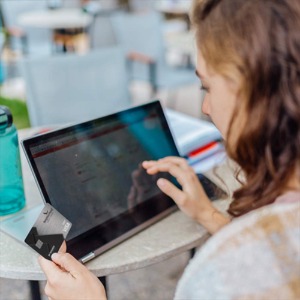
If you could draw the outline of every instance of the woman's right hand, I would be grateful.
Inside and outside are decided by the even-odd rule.
[[[68,253],[60,253],[62,252],[52,254],[52,261],[46,259],[41,256],[39,258],[39,263],[47,278],[47,283],[45,289],[45,294],[52,300],[63,300],[67,299],[78,300],[86,299],[103,300],[107,299],[104,287],[97,277],[93,274],[82,264],[71,255]]]
[[[230,221],[229,219],[222,214],[216,209],[214,207],[208,198],[193,169],[190,167],[185,159],[178,157],[168,157],[155,161],[144,161],[142,166],[146,169],[147,173],[152,175],[161,172],[168,172],[177,179],[177,180],[182,187],[182,191],[168,180],[163,178],[158,179],[157,184],[161,190],[175,201],[178,206],[184,213],[204,226],[210,233],[214,233]]]

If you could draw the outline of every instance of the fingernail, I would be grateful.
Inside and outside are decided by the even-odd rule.
[[[160,178],[159,180],[158,178],[157,184],[160,188],[161,187],[165,186],[165,180]]]
[[[58,253],[53,253],[51,256],[52,261],[54,258],[54,260],[58,257]]]

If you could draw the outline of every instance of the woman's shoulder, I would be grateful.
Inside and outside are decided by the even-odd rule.
[[[217,233],[203,246],[185,270],[184,274],[178,285],[175,297],[177,299],[220,299],[257,298],[261,299],[281,296],[281,298],[288,299],[295,298],[294,293],[300,293],[296,286],[300,279],[299,269],[300,265],[300,201],[287,204],[274,204],[261,208],[235,220]]]
[[[278,197],[275,201],[275,203],[289,203],[300,202],[300,191],[290,191]]]

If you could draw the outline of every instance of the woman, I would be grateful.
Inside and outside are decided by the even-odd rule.
[[[228,212],[233,217],[240,216],[263,206],[276,202],[300,201],[300,37],[300,1],[289,0],[195,0],[192,16],[198,48],[197,74],[206,93],[202,108],[203,112],[209,115],[225,139],[228,156],[240,165],[243,176],[242,185],[234,194]],[[182,186],[182,191],[164,179],[159,179],[157,183],[160,189],[172,198],[183,212],[204,226],[212,235],[232,221],[213,207],[204,192],[193,171],[182,158],[168,157],[157,161],[144,162],[143,166],[150,175],[165,170],[175,176]],[[40,258],[40,263],[48,279],[46,292],[52,299],[68,298],[105,299],[105,290],[99,282],[87,269],[68,254],[53,254],[53,263]],[[222,230],[216,235],[220,236],[226,230]]]

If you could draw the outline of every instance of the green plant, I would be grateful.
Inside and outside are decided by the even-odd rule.
[[[11,111],[13,116],[13,120],[16,127],[19,129],[30,127],[30,125],[27,107],[25,102],[18,99],[12,99],[4,98],[0,96],[0,105],[3,105],[8,107]]]

